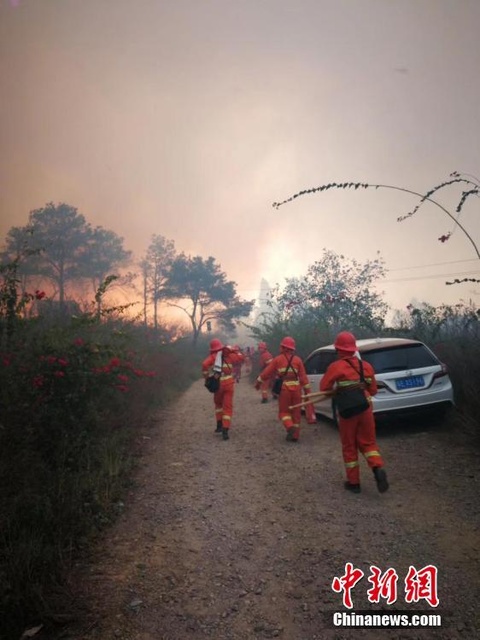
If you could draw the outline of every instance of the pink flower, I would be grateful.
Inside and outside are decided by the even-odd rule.
[[[120,359],[116,357],[111,359],[110,364],[111,367],[119,367],[121,363]]]
[[[55,371],[54,374],[55,377],[63,377],[65,376],[65,372],[63,371]]]
[[[116,377],[122,382],[127,383],[129,380],[128,376],[121,374],[120,374]]]
[[[68,361],[64,359],[59,358],[58,361],[57,361],[60,366],[68,366]]]
[[[83,339],[81,338],[76,338],[74,341],[74,345],[77,346],[83,346],[85,344]]]
[[[110,373],[111,370],[109,365],[106,365],[102,367],[97,367],[92,369],[93,373],[99,374],[104,373]]]
[[[34,377],[33,382],[34,387],[39,388],[41,388],[42,387],[44,383],[44,379],[42,375],[38,375]]]

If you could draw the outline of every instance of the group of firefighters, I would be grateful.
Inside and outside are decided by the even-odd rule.
[[[333,395],[360,388],[367,401],[361,412],[349,417],[338,416],[338,425],[346,474],[345,489],[357,494],[361,492],[358,452],[362,453],[373,473],[379,492],[384,493],[389,487],[383,461],[376,442],[375,425],[371,397],[378,392],[373,367],[367,362],[360,359],[354,334],[343,330],[337,336],[334,344],[338,357],[327,369],[320,382],[319,391],[326,395]],[[280,341],[280,353],[274,357],[269,351],[265,342],[258,343],[260,371],[254,386],[261,394],[261,403],[267,403],[270,392],[278,401],[278,416],[286,431],[286,441],[294,443],[299,441],[302,406],[309,424],[316,421],[313,403],[320,393],[312,392],[303,361],[296,353],[295,339],[287,335]],[[214,376],[219,380],[218,388],[213,397],[215,409],[216,432],[221,433],[224,440],[228,440],[232,420],[235,383],[239,381],[242,364],[251,371],[253,350],[243,353],[238,345],[232,347],[224,345],[218,338],[210,341],[210,355],[202,362],[202,373],[205,379]]]

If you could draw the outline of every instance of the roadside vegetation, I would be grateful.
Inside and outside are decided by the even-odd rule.
[[[76,608],[67,589],[69,571],[97,534],[110,524],[122,509],[122,497],[131,479],[142,431],[148,424],[155,410],[171,401],[197,378],[202,351],[192,351],[191,336],[181,337],[164,328],[154,329],[125,317],[124,309],[102,305],[102,314],[97,314],[97,306],[74,315],[49,312],[28,317],[30,308],[40,302],[48,301],[43,291],[20,291],[15,263],[2,268],[3,282],[0,297],[0,520],[0,638],[19,638],[24,630],[42,623],[46,626],[66,622]]]

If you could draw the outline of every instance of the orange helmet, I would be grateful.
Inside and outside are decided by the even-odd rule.
[[[357,350],[355,337],[351,332],[343,331],[338,334],[335,340],[334,345],[335,349],[351,353],[353,353]]]
[[[296,348],[295,340],[291,337],[288,336],[283,338],[280,344],[280,346],[290,350],[295,350]]]
[[[219,339],[212,339],[210,343],[210,352],[213,353],[220,351],[222,349],[224,345],[222,343]]]
[[[267,346],[265,342],[259,342],[258,345],[258,350],[266,350],[267,348]]]

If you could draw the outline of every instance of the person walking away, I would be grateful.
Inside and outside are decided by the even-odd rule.
[[[236,383],[239,383],[241,378],[242,368],[244,360],[242,360],[234,363],[233,368],[233,372],[234,378]],[[234,345],[233,350],[236,353],[242,353],[242,351],[239,345]]]
[[[219,339],[212,339],[210,343],[210,355],[202,362],[202,374],[205,379],[216,373],[219,377],[219,387],[213,396],[215,411],[216,426],[215,433],[222,433],[223,440],[228,440],[233,413],[233,399],[235,386],[234,373],[234,365],[244,361],[244,355],[240,352],[235,352],[232,347],[224,346]]]
[[[307,395],[310,391],[310,385],[303,362],[299,356],[295,354],[296,345],[293,337],[285,336],[280,343],[280,353],[265,368],[258,377],[254,386],[258,391],[264,381],[275,376],[281,381],[281,388],[278,393],[278,403],[279,411],[278,416],[287,432],[286,439],[290,442],[298,442],[300,433],[301,407],[289,408],[290,406],[302,403],[302,388]]]
[[[364,397],[364,406],[360,413],[347,417],[338,416],[338,423],[347,480],[344,484],[345,488],[355,493],[361,492],[358,450],[362,453],[373,472],[379,493],[387,491],[389,487],[383,461],[376,442],[376,432],[371,397],[377,393],[377,385],[373,368],[368,362],[361,360],[357,351],[355,336],[351,332],[343,331],[337,335],[334,345],[337,352],[338,359],[330,364],[320,382],[319,391],[335,391],[335,398],[340,411],[343,397],[351,404],[351,394],[354,389],[361,389]]]
[[[267,346],[265,342],[259,342],[257,347],[260,355],[259,359],[260,371],[261,372],[268,366],[273,359],[272,354],[268,350]],[[268,401],[269,390],[271,389],[271,377],[270,379],[263,381],[260,387],[261,395],[261,403],[267,403]]]

